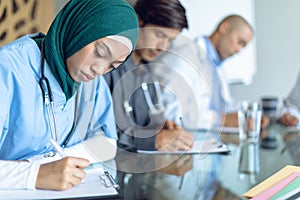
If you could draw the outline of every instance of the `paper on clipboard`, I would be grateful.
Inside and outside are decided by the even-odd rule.
[[[206,128],[202,128],[200,127],[195,129],[191,129],[187,128],[186,130],[194,132],[207,132],[220,133],[235,134],[239,134],[239,128],[237,127],[228,127],[222,126],[222,127]]]
[[[85,178],[83,183],[68,190],[63,191],[41,190],[0,190],[0,199],[57,199],[76,198],[85,197],[95,197],[99,198],[103,197],[103,198],[112,196],[118,196],[118,191],[113,187],[106,187],[100,179],[101,172],[96,169],[88,170]]]
[[[142,150],[138,150],[138,153],[151,154],[196,154],[215,153],[225,153],[230,151],[228,148],[224,143],[216,141],[217,140],[213,138],[209,138],[211,139],[199,140],[194,141],[194,143],[193,148],[187,151],[152,151]]]
[[[267,179],[254,187],[242,195],[247,198],[252,198],[256,196],[266,190],[273,186],[277,183],[281,181],[286,178],[292,174],[296,172],[300,172],[300,167],[298,166],[287,165],[287,166],[283,168]]]
[[[224,127],[226,126],[222,127],[214,128],[215,131],[218,132],[232,134],[238,134],[239,132],[239,128],[237,127]]]

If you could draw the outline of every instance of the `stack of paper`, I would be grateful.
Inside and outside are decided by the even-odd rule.
[[[242,195],[247,198],[251,198],[254,200],[263,200],[268,199],[273,200],[290,199],[288,198],[295,199],[296,199],[296,196],[300,197],[300,167],[288,165],[267,179],[250,190],[244,194]]]

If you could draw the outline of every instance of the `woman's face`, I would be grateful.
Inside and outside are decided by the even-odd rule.
[[[107,38],[102,38],[89,44],[75,53],[66,60],[67,69],[72,79],[77,82],[87,82],[95,78],[100,75],[102,75],[116,68],[125,61],[126,57],[131,53],[127,46],[115,40]]]

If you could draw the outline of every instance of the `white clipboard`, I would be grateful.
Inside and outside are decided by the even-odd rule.
[[[209,139],[202,140],[198,140],[194,141],[194,145],[193,145],[192,149],[191,149],[187,151],[154,151],[140,150],[136,151],[139,153],[148,154],[202,154],[221,153],[226,153],[230,152],[230,151],[227,145],[221,142],[220,142],[213,138],[209,138]]]
[[[113,185],[107,186],[104,182],[100,177],[104,175],[103,169],[95,168],[97,169],[91,169],[86,171],[86,176],[81,184],[72,188],[68,190],[63,191],[43,190],[0,190],[0,199],[62,199],[90,197],[94,197],[98,199],[105,198],[114,198],[119,197],[118,191]]]

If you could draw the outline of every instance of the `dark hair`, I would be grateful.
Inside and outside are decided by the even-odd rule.
[[[232,25],[232,30],[234,30],[240,27],[245,25],[249,27],[252,32],[254,33],[254,29],[253,28],[250,24],[246,19],[239,15],[234,14],[230,14],[232,15],[229,15],[222,19],[220,23],[219,23],[217,28],[219,28],[220,27],[222,23],[227,22]]]
[[[174,28],[182,30],[182,29],[187,28],[188,28],[188,24],[185,9],[178,0],[138,0],[135,5],[134,8],[136,12],[139,16],[142,21],[146,24],[150,23],[153,24],[169,28]]]

